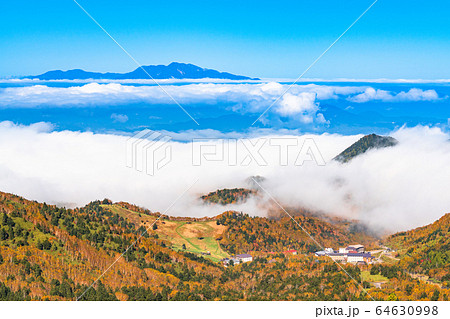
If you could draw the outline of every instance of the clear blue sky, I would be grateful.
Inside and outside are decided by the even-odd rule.
[[[166,1],[132,0],[128,1],[78,0],[141,64],[166,64],[173,61],[193,63],[202,66],[244,75],[264,77],[296,77],[325,49],[371,4],[372,0],[317,1]],[[306,77],[334,78],[338,77],[361,78],[450,78],[450,1],[380,0],[308,73]],[[38,1],[2,0],[0,4],[0,77],[35,74],[54,69],[82,68],[87,70],[125,72],[135,68],[134,63],[70,0],[42,0]]]

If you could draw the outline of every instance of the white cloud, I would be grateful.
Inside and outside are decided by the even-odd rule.
[[[111,114],[111,120],[112,118],[114,122],[124,123],[128,121],[128,116],[123,114],[118,114],[115,113]]]
[[[406,92],[402,91],[396,94],[388,91],[373,88],[369,86],[363,93],[353,96],[349,97],[348,100],[354,102],[358,103],[362,103],[375,100],[377,101],[390,102],[405,102],[428,101],[434,101],[439,100],[439,96],[435,90],[425,90],[413,88]]]
[[[97,83],[91,83],[80,86],[65,87],[49,87],[42,85],[37,85],[25,87],[9,87],[0,91],[0,102],[3,108],[18,107],[32,108],[37,107],[65,107],[105,106],[123,103],[133,103],[144,102],[152,104],[163,103],[173,103],[170,97],[157,86],[139,86],[123,85],[116,83],[101,84]],[[246,84],[224,84],[204,83],[179,86],[166,85],[163,89],[181,104],[198,103],[221,103],[234,104],[235,111],[261,112],[277,100],[288,86],[272,82],[270,83]],[[290,92],[280,99],[271,111],[277,112],[283,115],[292,115],[299,120],[306,123],[311,123],[318,108],[314,101],[316,93],[310,92],[316,88],[319,92],[320,96],[333,95],[333,93],[326,93],[327,89],[308,85],[303,88],[293,87]]]
[[[274,82],[262,83],[200,83],[181,85],[165,85],[163,89],[181,104],[201,103],[214,105],[220,103],[229,105],[231,109],[237,112],[244,112],[261,113],[274,103],[276,103],[268,112],[290,117],[304,123],[311,123],[324,117],[317,114],[319,101],[334,99],[346,98],[350,101],[360,103],[374,100],[386,102],[405,101],[434,101],[440,98],[435,90],[424,90],[413,88],[406,92],[395,93],[370,87],[352,86],[334,86],[310,84],[291,86]],[[0,108],[72,107],[82,107],[91,106],[106,107],[123,103],[173,104],[172,99],[157,86],[136,86],[117,83],[110,83],[102,84],[94,82],[78,86],[62,87],[49,87],[42,84],[22,87],[8,87],[0,90]],[[286,92],[283,98],[279,97]]]
[[[312,123],[315,115],[319,109],[318,105],[315,101],[317,94],[304,92],[297,95],[294,95],[290,93],[287,93],[282,97],[278,107],[277,108],[277,112],[283,116],[299,115],[301,121],[305,123]]]
[[[123,136],[65,131],[51,133],[49,125],[44,123],[28,126],[17,126],[9,122],[1,122],[0,130],[0,190],[14,193],[33,199],[50,203],[59,203],[83,205],[92,200],[108,197],[115,201],[123,200],[155,210],[163,211],[198,178],[197,184],[167,213],[172,215],[213,216],[228,208],[203,206],[197,200],[200,195],[219,188],[245,187],[244,180],[253,174],[267,177],[265,188],[284,205],[304,207],[361,220],[375,228],[383,227],[392,230],[402,230],[432,222],[450,210],[450,198],[447,193],[450,188],[450,149],[449,136],[436,128],[419,127],[412,129],[401,129],[392,134],[401,142],[397,147],[368,152],[345,165],[329,161],[336,155],[361,137],[324,134],[300,136],[289,132],[267,132],[266,137],[297,139],[300,146],[306,138],[313,138],[328,164],[324,166],[317,166],[310,162],[302,166],[279,166],[280,156],[267,141],[260,150],[269,165],[259,166],[252,162],[248,166],[230,165],[222,161],[207,162],[199,166],[192,166],[192,145],[188,143],[170,142],[172,149],[172,161],[152,177],[126,167],[126,144],[128,137]],[[233,208],[253,214],[263,214],[267,207],[264,200]],[[291,165],[297,154],[293,152],[289,157]],[[186,132],[184,137],[195,136],[196,132]],[[221,141],[213,141],[213,145],[221,147]],[[228,137],[243,137],[236,134],[228,133]],[[196,135],[207,137],[208,131]],[[239,154],[246,150],[240,145]],[[226,152],[223,158],[228,159]]]
[[[434,101],[439,99],[439,97],[436,91],[434,90],[424,90],[413,88],[406,92],[403,91],[395,95],[394,99],[401,101]]]
[[[30,125],[18,125],[10,121],[4,121],[0,122],[0,130],[11,129],[21,129],[28,130],[33,132],[40,133],[50,132],[54,130],[54,125],[50,123],[46,122],[40,122],[34,123]]]

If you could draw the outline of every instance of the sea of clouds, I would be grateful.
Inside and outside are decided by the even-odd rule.
[[[269,108],[271,112],[279,115],[297,119],[300,123],[326,123],[325,119],[319,110],[319,101],[342,99],[356,103],[363,103],[371,101],[390,102],[438,101],[448,97],[440,95],[433,89],[424,90],[419,88],[411,88],[407,90],[396,92],[374,88],[370,86],[355,86],[347,85],[341,86],[309,84],[303,85],[297,84],[292,86],[275,82],[253,83],[195,83],[180,85],[164,85],[164,90],[157,86],[141,85],[129,85],[121,83],[93,83],[63,87],[48,86],[43,84],[24,86],[13,86],[0,89],[0,108],[72,107],[103,106],[115,105],[123,103],[172,104],[174,99],[181,104],[193,104],[197,103],[210,104],[226,103],[233,111],[245,113],[261,113]],[[127,120],[116,115],[113,120],[119,122]]]
[[[248,138],[239,134],[228,134],[236,144],[236,165],[228,160],[230,151],[225,151],[222,160],[206,160],[202,157],[201,165],[193,165],[195,143],[208,143],[209,147],[223,147],[225,141],[211,138],[213,131],[206,132],[202,141],[188,142],[170,141],[172,161],[151,176],[127,166],[129,136],[67,131],[57,131],[48,123],[38,123],[28,126],[17,125],[8,121],[0,123],[0,190],[18,194],[26,198],[69,207],[84,205],[93,200],[107,198],[117,201],[126,201],[171,215],[186,216],[214,216],[228,209],[234,209],[254,215],[265,215],[271,195],[285,207],[301,207],[360,220],[376,230],[398,231],[408,229],[432,222],[450,210],[450,150],[449,135],[436,128],[422,127],[402,128],[390,134],[401,142],[395,147],[370,151],[346,164],[337,163],[331,159],[359,139],[362,135],[345,136],[334,134],[308,135],[294,135],[286,131],[256,131]],[[203,205],[199,199],[201,195],[220,188],[247,187],[246,178],[257,175],[265,176],[263,187],[270,195],[263,191],[261,198],[254,198],[241,205],[219,206]],[[297,152],[289,153],[288,165],[281,165],[280,155],[269,141],[278,139],[296,139],[301,146],[307,139],[312,139],[327,165],[319,165],[307,157],[302,166],[292,164]],[[246,160],[246,145],[263,143],[260,152],[267,165]],[[176,133],[186,139],[202,136],[201,131]],[[270,89],[255,88],[259,92]],[[224,137],[218,131],[217,137]]]

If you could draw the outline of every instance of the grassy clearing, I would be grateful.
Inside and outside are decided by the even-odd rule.
[[[204,255],[215,261],[219,261],[221,259],[229,256],[220,246],[215,236],[221,234],[222,229],[217,230],[217,227],[213,227],[212,223],[216,222],[180,222],[175,231],[177,236],[173,236],[174,249],[181,250],[183,243],[186,247],[186,251],[200,254],[208,252],[212,255]]]
[[[361,274],[361,279],[362,277],[363,281],[372,282],[380,282],[389,281],[389,279],[379,274],[375,275],[371,275],[370,272],[371,271],[362,271]]]
[[[101,205],[103,208],[108,209],[114,214],[117,214],[122,217],[126,219],[130,222],[135,224],[137,227],[141,226],[141,225],[145,227],[146,224],[150,223],[150,224],[154,222],[156,218],[155,217],[144,214],[142,214],[129,210],[118,205]]]
[[[162,239],[169,241],[172,245],[172,249],[179,251],[186,251],[197,254],[202,254],[204,258],[208,258],[216,262],[224,258],[230,256],[222,248],[216,238],[222,235],[226,228],[224,225],[217,225],[215,221],[177,221],[161,219],[156,222],[157,229],[153,230],[151,226],[155,220],[155,217],[137,213],[116,205],[101,205],[106,208],[133,223],[138,227],[140,226],[149,227],[148,233],[155,232]],[[210,252],[210,255],[203,255],[208,252]],[[183,245],[187,248],[183,250]]]

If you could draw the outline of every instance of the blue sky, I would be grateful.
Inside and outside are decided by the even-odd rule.
[[[89,12],[142,64],[167,64],[173,61],[193,63],[202,66],[251,76],[296,78],[319,55],[368,7],[373,1],[201,1],[132,1],[79,0],[80,4]],[[450,60],[450,29],[448,19],[450,5],[449,1],[404,1],[381,0],[307,73],[305,77],[336,78],[449,78]],[[136,68],[135,64],[70,0],[15,1],[0,1],[0,77],[35,74],[54,69],[81,68],[94,71],[111,71],[124,72]]]

